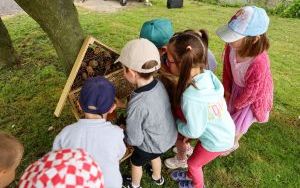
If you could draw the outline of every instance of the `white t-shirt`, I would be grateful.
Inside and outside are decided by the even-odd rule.
[[[121,158],[122,158],[126,151],[126,147],[123,140],[124,136],[123,130],[117,126],[110,124],[112,123],[103,119],[81,119],[75,123],[65,127],[56,137],[53,144],[53,150],[56,150],[66,148],[81,148],[88,152],[95,160],[99,165],[103,173],[104,179],[104,184],[106,188],[118,188],[122,187],[122,179],[119,168],[119,162]]]
[[[231,48],[230,53],[230,61],[231,69],[234,81],[237,85],[241,87],[245,87],[245,76],[247,71],[249,67],[252,63],[253,62],[253,58],[246,58],[241,62],[237,62],[236,55],[236,50],[233,48]]]

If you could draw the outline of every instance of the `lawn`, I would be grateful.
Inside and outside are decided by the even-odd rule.
[[[271,47],[269,52],[272,63],[272,71],[275,87],[275,99],[270,121],[264,125],[254,124],[246,135],[241,141],[239,150],[227,157],[217,159],[205,167],[206,187],[300,187],[300,78],[300,35],[300,19],[285,19],[271,15],[271,22],[268,34],[271,42]],[[69,106],[65,107],[60,118],[55,118],[53,113],[67,78],[56,55],[53,47],[48,38],[35,21],[26,15],[21,15],[4,19],[15,46],[22,60],[21,66],[0,70],[0,129],[9,132],[19,138],[25,144],[25,154],[18,172],[17,179],[29,164],[42,156],[50,150],[55,135],[65,126],[75,121]],[[153,0],[153,7],[135,7],[115,13],[103,14],[80,9],[79,14],[81,24],[86,34],[91,35],[108,45],[118,50],[129,40],[138,37],[139,31],[143,22],[150,19],[163,17],[171,19],[177,32],[190,28],[196,29],[205,28],[210,32],[210,47],[218,59],[217,75],[220,76],[222,68],[221,57],[224,44],[214,33],[217,27],[227,22],[236,9],[204,4],[186,0],[184,8],[170,10],[165,8],[166,0]],[[175,183],[170,180],[167,169],[163,167],[163,175],[168,179],[164,187],[176,187]],[[143,188],[155,187],[151,182],[149,176],[145,175],[142,182]],[[121,168],[124,173],[128,172],[128,164],[124,163]],[[174,155],[171,151],[162,156],[166,158]]]

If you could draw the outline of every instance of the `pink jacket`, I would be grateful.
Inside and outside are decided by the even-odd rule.
[[[234,102],[234,108],[241,109],[251,104],[251,109],[259,123],[260,122],[266,121],[268,113],[271,110],[273,102],[273,84],[271,72],[270,67],[270,63],[268,55],[266,51],[255,57],[254,61],[249,67],[246,73],[245,78],[245,86],[240,96]],[[229,61],[230,47],[227,45],[225,48],[224,60],[223,73],[223,83],[225,92],[231,93],[232,86],[233,82],[233,78],[231,70],[230,62]]]

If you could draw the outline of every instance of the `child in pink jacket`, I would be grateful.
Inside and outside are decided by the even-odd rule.
[[[228,24],[218,29],[216,33],[221,39],[227,43],[225,47],[224,55],[223,78],[223,83],[225,91],[225,97],[228,104],[228,109],[236,125],[236,130],[235,143],[233,148],[222,155],[227,155],[239,147],[239,140],[247,131],[251,124],[255,122],[262,123],[267,122],[269,118],[269,114],[271,110],[273,101],[273,84],[270,67],[270,63],[267,51],[269,47],[269,41],[266,35],[269,23],[269,18],[264,9],[253,6],[247,6],[240,9],[231,19]]]

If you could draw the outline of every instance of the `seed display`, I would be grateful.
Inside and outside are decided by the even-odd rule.
[[[130,95],[134,88],[123,76],[123,71],[121,63],[114,63],[119,55],[114,52],[109,50],[102,46],[94,43],[89,45],[87,49],[76,76],[68,96],[70,102],[72,107],[73,112],[77,119],[84,117],[84,113],[81,110],[79,102],[79,97],[81,88],[85,80],[91,77],[99,76],[103,76],[113,83],[116,89],[116,96],[120,99],[125,99]],[[109,116],[109,120],[116,123],[124,122],[124,112],[120,113],[120,109],[115,113]]]
[[[117,70],[122,68],[122,65],[119,63],[114,64],[114,63],[118,56],[119,55],[115,53],[106,49],[99,45],[94,43],[89,45],[88,49],[87,49],[80,68],[76,77],[73,83],[71,90],[77,89],[77,88],[81,87],[83,83],[87,78],[91,77],[100,76],[104,76],[109,74]]]

